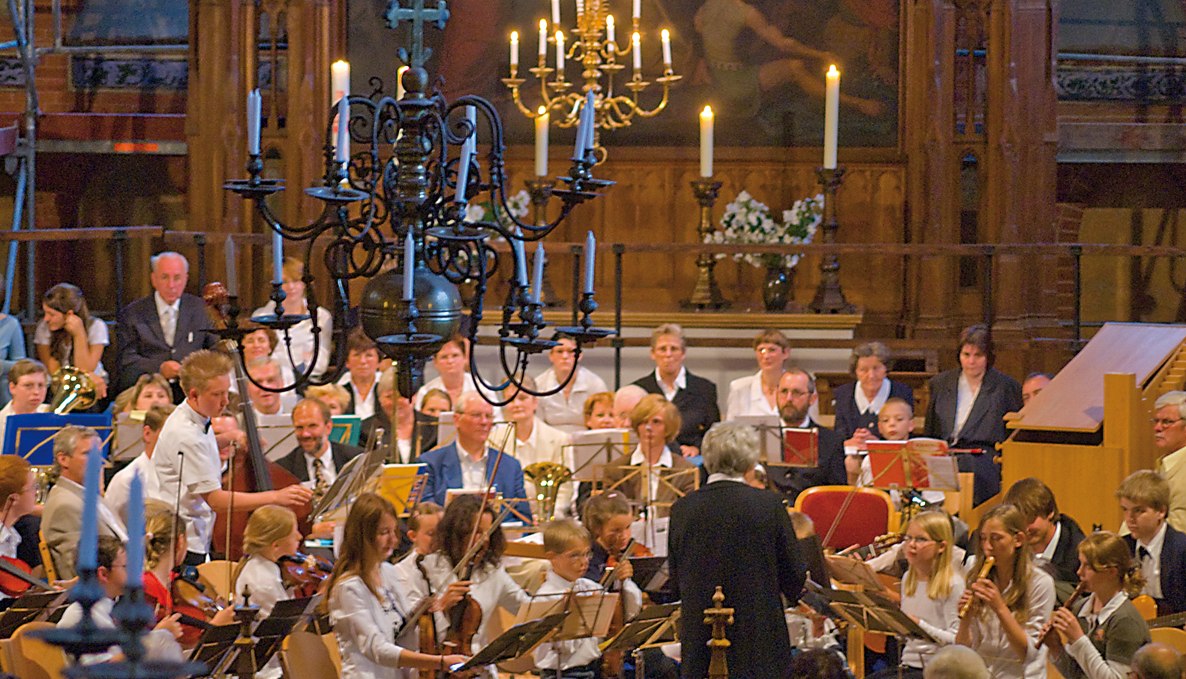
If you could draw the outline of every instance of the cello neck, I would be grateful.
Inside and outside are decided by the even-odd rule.
[[[240,409],[243,421],[243,425],[248,444],[247,458],[255,486],[253,491],[267,491],[272,490],[272,480],[267,468],[267,461],[262,450],[258,424],[256,420],[254,408],[250,400],[248,389],[250,381],[240,361],[234,360],[237,387],[240,397]]]

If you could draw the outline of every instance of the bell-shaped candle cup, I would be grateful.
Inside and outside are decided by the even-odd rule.
[[[516,284],[521,288],[526,288],[528,284],[526,259],[523,244],[521,231],[517,227],[515,237],[511,239],[513,254],[515,260]]]
[[[596,243],[592,231],[588,231],[586,241],[584,247],[584,283],[583,290],[584,294],[593,295]]]
[[[238,292],[237,265],[237,256],[236,247],[232,235],[227,235],[225,242],[226,270],[226,287],[229,296],[237,296]]]
[[[403,300],[409,302],[413,300],[413,282],[414,266],[415,262],[414,257],[415,249],[413,236],[410,227],[405,239],[403,266]]]
[[[81,532],[78,545],[77,560],[77,571],[95,571],[97,567],[98,530],[101,474],[104,461],[100,446],[96,440],[88,454],[84,480],[84,490],[81,520]]]
[[[143,564],[145,556],[144,542],[145,518],[145,504],[143,490],[143,483],[138,469],[134,474],[130,484],[127,509],[127,521],[128,539],[126,547],[127,557],[127,588],[132,589],[138,589],[142,587],[143,577]]]
[[[532,282],[533,300],[535,304],[540,304],[542,299],[541,291],[542,293],[543,278],[545,259],[545,252],[541,241],[537,241],[537,246],[533,263],[533,275]]]
[[[249,92],[247,99],[247,130],[249,149],[249,154],[257,157],[260,153],[260,136],[262,105],[262,98],[258,89],[254,89]]]
[[[338,103],[338,132],[335,151],[335,161],[340,164],[345,163],[348,156],[349,148],[349,106],[347,97],[342,97]]]

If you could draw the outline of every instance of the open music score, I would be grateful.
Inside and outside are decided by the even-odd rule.
[[[819,433],[817,428],[782,428],[782,461],[769,461],[768,464],[775,466],[806,467],[818,467],[819,459]]]
[[[945,441],[927,438],[918,438],[905,441],[892,441],[870,440],[866,444],[872,479],[871,486],[895,490],[902,489],[959,490],[958,468],[955,458],[950,455]]]

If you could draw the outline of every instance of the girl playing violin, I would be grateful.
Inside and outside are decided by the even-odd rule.
[[[411,580],[421,578],[417,562],[418,557],[425,557],[431,553],[437,529],[443,510],[440,506],[433,502],[421,502],[414,507],[407,521],[407,537],[412,543],[412,549],[395,566],[402,590],[409,591]]]
[[[297,527],[297,519],[292,510],[274,505],[265,505],[252,512],[245,529],[243,539],[244,558],[237,565],[234,580],[235,604],[242,605],[246,595],[251,604],[259,607],[259,620],[268,617],[277,601],[294,598],[294,594],[285,587],[278,561],[282,556],[295,554],[298,550],[302,536]],[[277,679],[283,674],[278,655],[274,657],[256,674],[262,679]]]
[[[1056,666],[1066,679],[1123,679],[1128,673],[1132,657],[1139,648],[1151,640],[1146,622],[1128,598],[1140,594],[1145,581],[1124,540],[1109,532],[1097,532],[1084,539],[1078,546],[1079,569],[1077,573],[1086,590],[1091,593],[1076,612],[1064,607],[1053,612],[1052,621],[1053,632],[1046,637],[1053,651]]]
[[[501,564],[506,539],[496,525],[494,509],[477,495],[463,495],[450,502],[438,525],[434,547],[436,551],[423,560],[424,576],[410,580],[409,598],[414,601],[422,600],[432,592],[438,597],[434,606],[437,632],[442,643],[449,642],[460,644],[457,652],[469,654],[491,640],[487,630],[495,609],[499,605],[514,613],[531,597],[513,581]],[[454,618],[460,614],[449,615],[459,603],[467,606],[465,620],[467,624],[454,626]],[[495,677],[494,668],[488,667],[483,676]],[[471,539],[476,540],[477,550],[471,553]]]
[[[414,679],[415,669],[446,670],[451,665],[465,661],[463,654],[431,655],[418,652],[417,626],[405,617],[412,611],[395,576],[395,567],[387,562],[399,540],[397,515],[391,503],[376,494],[364,493],[352,505],[346,520],[340,552],[328,584],[328,608],[342,657],[342,677],[373,679]]]
[[[615,491],[607,491],[594,496],[586,503],[584,510],[584,524],[593,537],[592,552],[584,577],[600,583],[608,566],[613,568],[612,582],[606,583],[607,590],[616,591],[623,589],[630,596],[641,596],[640,590],[631,579],[633,573],[630,561],[621,554],[631,542],[631,526],[635,518],[629,503],[622,493]],[[641,556],[642,545],[638,545],[631,550],[640,550],[634,556]]]
[[[174,600],[172,589],[175,566],[183,562],[187,551],[186,528],[185,520],[174,512],[168,505],[158,501],[146,502],[145,526],[145,571],[143,575],[143,585],[146,598],[157,604],[157,621],[169,616],[184,602]],[[208,622],[213,625],[225,625],[234,622],[234,610],[229,606],[209,616]],[[183,645],[196,640],[197,636],[189,626],[183,625]]]
[[[962,616],[955,642],[976,650],[985,661],[992,676],[997,679],[1046,676],[1046,649],[1037,637],[1052,611],[1055,599],[1053,578],[1034,566],[1028,554],[1025,517],[1014,505],[1003,504],[993,508],[982,517],[978,529],[979,541],[977,558],[968,578],[967,588],[960,598],[960,611],[968,604],[968,612]],[[995,559],[995,565],[982,575],[987,557]]]
[[[22,538],[15,525],[21,518],[32,513],[36,506],[36,476],[32,472],[30,464],[20,455],[2,455],[0,459],[0,503],[4,507],[0,519],[0,556],[11,560],[17,558]],[[9,597],[8,593],[0,592],[0,599]]]

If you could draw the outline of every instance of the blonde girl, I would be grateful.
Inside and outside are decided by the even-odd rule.
[[[901,609],[934,638],[935,642],[912,637],[903,648],[901,663],[906,669],[903,675],[921,677],[924,665],[940,647],[954,643],[959,623],[957,608],[966,586],[962,576],[954,566],[952,548],[954,543],[951,518],[943,512],[930,511],[919,514],[907,524],[902,550],[909,566],[901,583]]]

